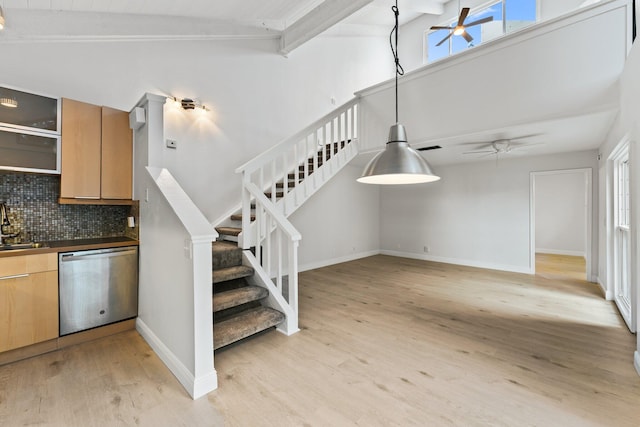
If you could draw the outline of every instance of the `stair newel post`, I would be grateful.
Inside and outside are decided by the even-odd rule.
[[[277,258],[277,270],[276,283],[278,290],[282,293],[283,270],[282,265],[283,254],[282,245],[282,231],[279,227],[276,232],[276,246],[278,251]]]
[[[244,249],[249,249],[251,245],[250,231],[251,201],[251,194],[247,188],[247,186],[250,182],[250,173],[244,170],[242,180],[243,178],[242,205],[242,233],[240,237],[240,246]]]
[[[282,191],[283,199],[283,213],[286,217],[289,211],[288,208],[288,203],[289,203],[287,195],[288,193],[288,158],[287,151],[284,151],[282,157],[282,171],[281,175],[283,176],[283,187]]]
[[[269,213],[265,213],[266,221],[266,225],[263,231],[265,233],[264,240],[264,262],[263,266],[266,266],[265,270],[270,278],[272,275],[272,256],[273,252],[272,241],[272,232],[274,224],[274,221],[272,217]]]
[[[255,214],[256,215],[254,231],[255,236],[254,238],[255,256],[259,263],[261,262],[262,256],[262,244],[261,240],[262,230],[264,220],[263,216],[264,214],[264,210],[261,203],[260,204],[257,199],[255,202],[256,203]]]
[[[288,302],[295,314],[295,329],[298,328],[297,322],[298,312],[298,252],[299,240],[291,240],[289,245],[288,264]]]

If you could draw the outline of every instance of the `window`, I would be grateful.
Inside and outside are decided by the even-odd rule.
[[[448,30],[427,31],[426,36],[427,62],[432,62],[467,49],[503,35],[503,34],[518,30],[536,22],[537,10],[536,0],[502,0],[491,3],[487,6],[471,12],[464,22],[468,23],[491,16],[493,20],[486,23],[466,28],[467,33],[474,39],[468,43],[463,37],[454,35],[440,44],[449,34]],[[445,26],[454,27],[458,19],[441,24]]]

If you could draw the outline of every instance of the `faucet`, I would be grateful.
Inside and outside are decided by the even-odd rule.
[[[0,245],[4,245],[3,238],[13,238],[19,235],[19,233],[14,233],[4,234],[4,226],[10,226],[11,224],[8,218],[7,209],[5,203],[0,203]]]

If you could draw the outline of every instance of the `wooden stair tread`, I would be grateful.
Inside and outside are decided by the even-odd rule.
[[[214,269],[212,273],[212,280],[213,284],[231,280],[240,278],[249,277],[254,274],[254,268],[242,265],[237,266],[229,267],[226,268]]]
[[[237,236],[242,232],[242,228],[230,227],[215,227],[216,230],[219,234],[233,236]]]
[[[212,298],[213,307],[213,311],[216,312],[251,302],[260,300],[267,297],[269,293],[267,289],[257,286],[247,286],[214,294]]]
[[[284,314],[276,310],[266,307],[261,307],[249,310],[228,319],[214,324],[213,338],[214,344],[214,350],[228,345],[277,325],[282,322],[285,318]]]
[[[230,251],[235,251],[240,249],[237,244],[238,243],[223,241],[214,241],[212,244],[212,249],[213,253],[218,253]]]
[[[232,214],[230,218],[235,221],[242,221],[242,214]],[[250,219],[251,221],[255,221],[256,217],[254,214],[251,214]]]

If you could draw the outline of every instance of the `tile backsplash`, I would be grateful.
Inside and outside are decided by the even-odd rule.
[[[58,200],[60,188],[60,177],[56,176],[16,173],[0,173],[0,203],[5,203],[8,209],[8,215],[11,225],[3,229],[8,233],[21,232],[21,239],[25,241],[47,241],[121,236],[130,235],[131,231],[127,229],[127,217],[132,214],[132,206],[76,205],[58,205]]]

